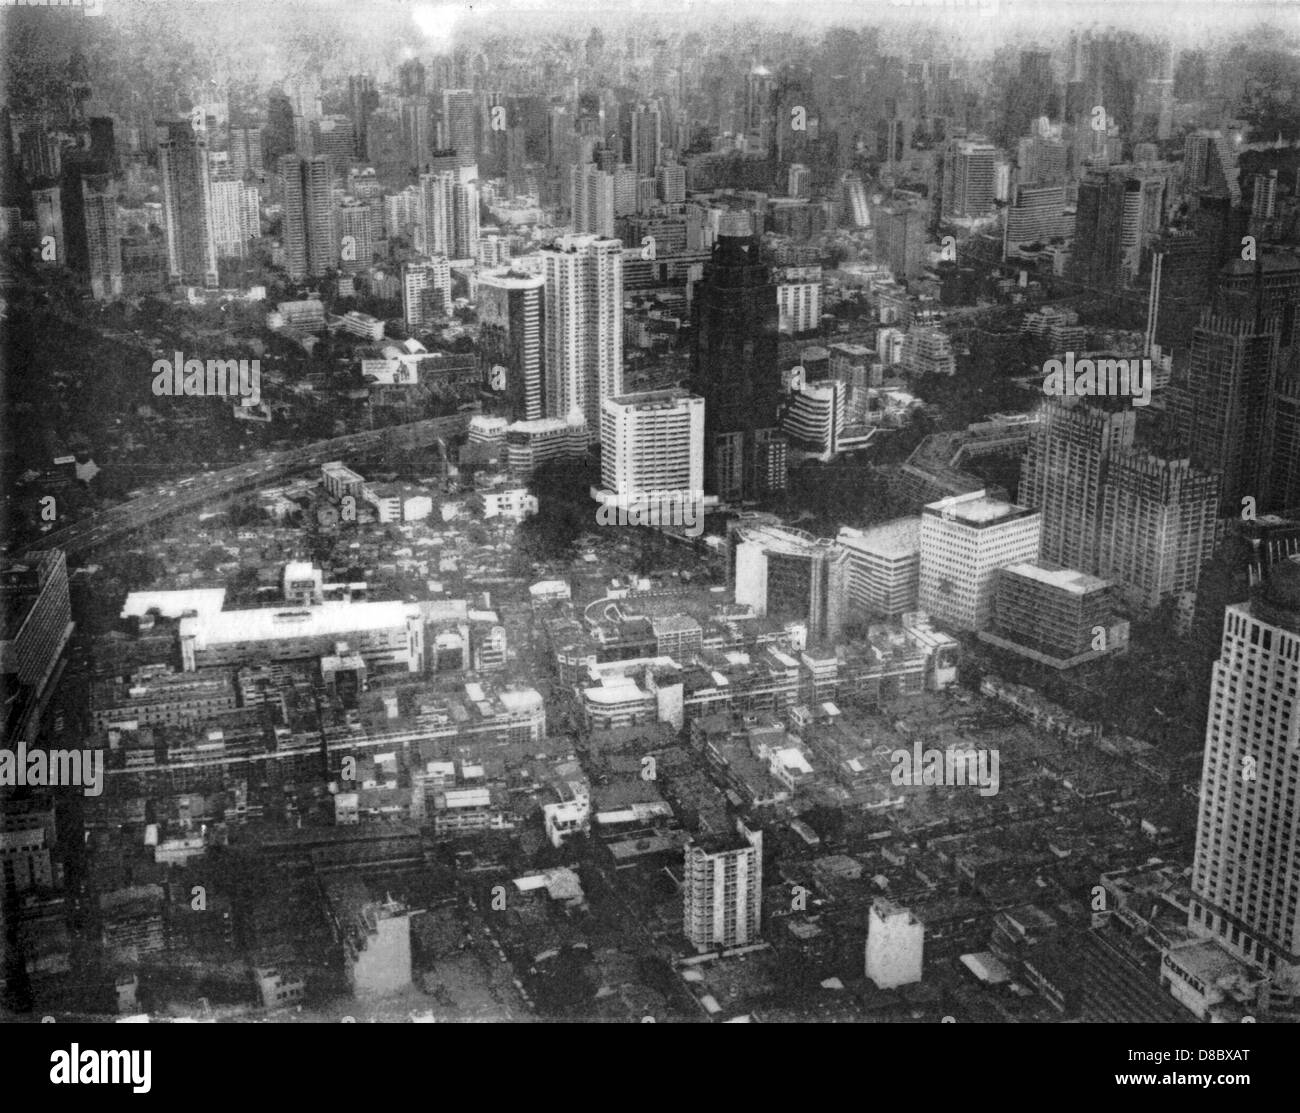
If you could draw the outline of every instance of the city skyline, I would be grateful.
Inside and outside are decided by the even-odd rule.
[[[1284,4],[824,3],[489,4],[104,0],[0,7],[0,327],[6,346],[0,561],[0,1021],[822,1023],[1111,1026],[1270,1025],[1300,1022],[1296,783],[1300,747],[1300,40]]]

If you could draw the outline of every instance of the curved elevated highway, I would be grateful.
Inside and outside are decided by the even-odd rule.
[[[265,486],[286,475],[312,468],[343,456],[388,446],[406,448],[427,446],[466,430],[470,414],[456,414],[342,436],[265,456],[257,460],[216,471],[205,472],[171,485],[172,491],[156,490],[48,533],[29,548],[29,552],[60,548],[71,558],[86,555],[152,523],[247,490]]]

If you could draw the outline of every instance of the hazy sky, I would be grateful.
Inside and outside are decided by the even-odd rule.
[[[594,25],[613,38],[631,27],[650,36],[702,29],[706,48],[746,50],[766,39],[778,48],[821,35],[831,26],[880,27],[882,47],[902,54],[919,41],[915,31],[932,27],[944,53],[977,61],[998,51],[1035,45],[1062,50],[1071,29],[1124,28],[1172,42],[1174,49],[1213,48],[1238,41],[1299,52],[1300,3],[1225,0],[1180,2],[1168,0],[672,0],[380,0],[105,0],[102,21],[59,9],[0,7],[0,21],[40,14],[64,34],[11,37],[8,63],[19,76],[45,63],[43,56],[63,57],[79,38],[102,73],[115,57],[135,56],[152,70],[184,69],[186,56],[203,60],[205,72],[224,80],[291,76],[305,65],[327,78],[350,72],[379,71],[383,61],[441,53],[460,43],[471,47],[489,37],[522,39],[525,52],[558,33],[584,39]],[[117,31],[112,38],[97,37],[91,28]]]
[[[333,9],[350,24],[355,13],[368,12],[383,27],[407,14],[411,27],[420,29],[431,42],[445,41],[452,33],[473,29],[520,30],[540,20],[548,24],[610,27],[649,20],[649,25],[677,29],[723,20],[812,30],[839,23],[852,25],[927,22],[962,30],[963,38],[995,46],[1013,37],[1060,33],[1076,26],[1113,26],[1173,37],[1180,46],[1212,46],[1217,38],[1262,24],[1300,29],[1300,5],[1293,0],[981,0],[483,0],[272,0],[103,0],[109,15],[124,8],[217,9],[225,20],[242,8],[309,14],[311,9]]]

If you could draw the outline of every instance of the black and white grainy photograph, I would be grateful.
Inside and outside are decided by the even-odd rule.
[[[0,1015],[17,1085],[163,1094],[197,1047],[256,1056],[260,1023],[288,1037],[267,1092],[336,1098],[333,1057],[455,1064],[447,1024],[551,1026],[474,1032],[487,1071],[525,1073],[513,1037],[582,1073],[571,1025],[658,1024],[633,1045],[607,1027],[612,1052],[703,1058],[715,1084],[763,1071],[762,1035],[729,1067],[698,1027],[673,1048],[662,1025],[871,1025],[873,1055],[957,1063],[1019,1047],[1012,1075],[1100,1098],[1124,1089],[1239,1090],[1263,1079],[1270,1026],[1300,1022],[1300,4],[1086,0],[0,0]],[[854,1069],[861,1050],[780,1041],[767,1070]],[[435,1053],[397,1032],[343,1025],[444,1024]]]

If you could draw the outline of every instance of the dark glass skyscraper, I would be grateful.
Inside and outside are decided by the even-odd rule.
[[[378,108],[379,100],[375,85],[374,79],[368,75],[355,75],[348,78],[348,114],[354,125],[354,150],[357,158],[363,159],[367,158],[367,132],[370,115]]]
[[[269,166],[281,157],[294,151],[294,130],[293,109],[291,100],[283,91],[277,88],[271,91],[268,98],[267,122],[263,133],[264,151],[264,160]]]
[[[218,281],[207,140],[205,135],[194,132],[189,120],[159,122],[167,137],[159,142],[159,161],[168,252],[170,278],[175,282],[216,288]]]
[[[725,500],[753,499],[770,490],[784,488],[783,442],[770,431],[776,426],[781,387],[778,365],[778,314],[776,294],[768,266],[761,260],[759,239],[749,234],[720,235],[696,295],[692,390],[705,399],[705,489]]]
[[[1300,359],[1293,348],[1292,353],[1286,364],[1279,371],[1274,392],[1273,415],[1272,470],[1269,489],[1272,505],[1293,515],[1300,510]]]
[[[1072,277],[1081,284],[1106,291],[1119,291],[1123,267],[1123,239],[1126,183],[1122,174],[1100,171],[1089,173],[1078,185],[1076,231],[1071,265]]]
[[[84,213],[84,202],[81,185],[84,178],[109,173],[107,164],[92,157],[89,152],[73,149],[64,155],[59,182],[65,264],[81,274],[87,272],[89,265],[89,252]]]
[[[481,328],[480,358],[484,376],[484,389],[493,410],[517,420],[532,420],[544,417],[544,336],[545,314],[544,277],[504,270],[480,276],[478,290],[478,311]]]
[[[1252,496],[1261,510],[1271,505],[1267,488],[1271,455],[1270,447],[1272,393],[1279,365],[1282,316],[1265,314],[1262,307],[1241,296],[1221,295],[1212,308],[1207,308],[1192,335],[1186,367],[1176,367],[1169,404],[1193,462],[1203,469],[1220,472],[1223,477],[1223,514],[1234,516],[1240,512],[1243,497]]]

